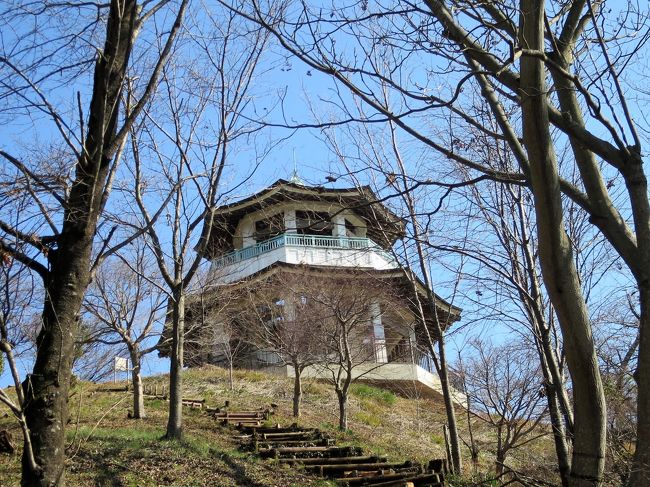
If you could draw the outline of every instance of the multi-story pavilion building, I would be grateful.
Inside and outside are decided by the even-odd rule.
[[[350,342],[360,363],[355,367],[355,375],[393,387],[417,385],[420,391],[435,393],[439,391],[439,382],[427,349],[429,337],[435,338],[435,319],[443,330],[459,319],[461,310],[428,291],[415,274],[399,265],[392,252],[393,246],[404,234],[404,222],[384,205],[368,187],[339,189],[307,186],[296,180],[279,180],[269,187],[240,201],[216,208],[208,218],[212,218],[212,231],[201,249],[203,256],[211,262],[209,290],[204,293],[203,302],[213,299],[222,303],[210,305],[211,318],[200,320],[212,329],[209,349],[197,348],[190,363],[223,362],[231,336],[227,321],[239,316],[239,326],[247,326],[241,319],[244,309],[252,309],[258,319],[274,321],[273,327],[287,326],[288,321],[315,331],[320,319],[304,315],[305,303],[310,300],[320,302],[320,316],[337,313],[335,306],[351,307],[353,298],[364,319],[358,322]],[[259,346],[237,363],[254,368],[269,368],[293,376],[293,371],[278,351]],[[306,377],[324,374],[321,367],[314,365],[305,370]],[[197,309],[189,312],[189,319],[197,324]],[[245,289],[247,296],[259,296],[245,299],[235,291]],[[262,303],[261,295],[269,296],[270,285],[273,298]],[[340,296],[336,306],[327,294]],[[435,302],[435,313],[430,303],[432,294]],[[222,302],[225,295],[230,296],[227,303]],[[277,306],[281,311],[266,309]]]

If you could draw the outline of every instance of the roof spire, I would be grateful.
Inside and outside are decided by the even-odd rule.
[[[293,150],[293,171],[291,176],[289,180],[292,183],[297,184],[304,185],[304,182],[300,177],[298,173],[296,160],[295,153],[295,147]]]

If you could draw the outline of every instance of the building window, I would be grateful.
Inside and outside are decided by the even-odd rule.
[[[254,238],[257,243],[261,242],[277,236],[283,234],[285,230],[284,223],[284,217],[283,213],[280,213],[271,217],[261,220],[255,222],[255,229]]]
[[[329,214],[325,212],[307,211],[296,211],[296,231],[300,234],[323,235],[332,235],[332,225]]]
[[[351,222],[347,219],[345,219],[345,231],[346,237],[357,237],[358,235],[358,230],[356,226]]]

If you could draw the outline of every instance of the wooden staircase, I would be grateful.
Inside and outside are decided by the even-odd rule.
[[[305,470],[317,476],[335,481],[342,486],[425,487],[445,487],[445,476],[448,472],[447,460],[432,460],[425,466],[411,461],[401,462],[390,462],[384,457],[364,454],[361,448],[354,446],[337,446],[335,440],[319,429],[311,428],[302,428],[295,424],[288,427],[262,425],[261,417],[262,411],[243,411],[235,413],[220,412],[215,418],[225,424],[236,426],[239,432],[236,437],[242,442],[242,448],[255,453],[262,457]]]

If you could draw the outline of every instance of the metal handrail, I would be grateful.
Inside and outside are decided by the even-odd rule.
[[[409,340],[382,340],[372,339],[364,346],[369,348],[371,354],[376,357],[381,356],[382,350],[387,352],[387,363],[409,363],[417,365],[423,369],[433,374],[437,374],[437,372],[430,352],[420,345]]]
[[[371,249],[380,253],[389,261],[394,260],[391,256],[377,244],[368,238],[362,237],[347,237],[304,234],[285,233],[245,248],[236,250],[226,254],[214,261],[215,268],[221,268],[241,262],[248,259],[256,257],[281,247],[290,246],[325,248],[352,249],[352,250],[363,249]]]

